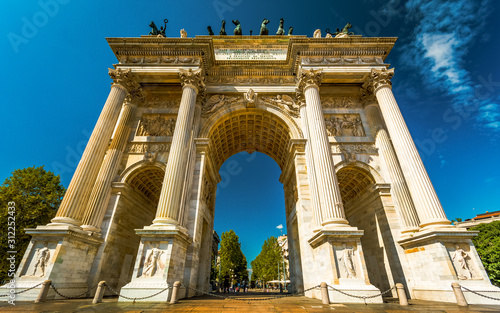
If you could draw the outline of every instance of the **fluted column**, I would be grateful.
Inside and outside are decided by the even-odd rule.
[[[126,145],[128,136],[130,132],[130,125],[134,115],[135,110],[137,106],[133,101],[125,101],[122,108],[114,136],[109,147],[93,188],[87,209],[84,215],[82,229],[94,232],[100,232],[100,227],[105,214],[109,198],[112,183],[117,173],[118,167],[122,158],[122,155]]]
[[[373,134],[375,138],[375,144],[379,150],[381,158],[385,161],[391,181],[391,189],[395,198],[395,202],[399,210],[402,221],[402,234],[408,234],[419,230],[419,218],[413,203],[410,192],[407,185],[397,157],[386,130],[377,105],[373,102],[365,106],[365,112],[369,123],[372,130],[375,130]]]
[[[322,214],[322,226],[336,226],[348,224],[341,199],[340,191],[331,154],[331,150],[326,129],[324,117],[319,94],[319,86],[321,82],[321,70],[314,71],[312,69],[308,71],[302,71],[299,76],[298,92],[302,92],[305,98],[307,119],[315,169],[319,193],[319,197]]]
[[[320,205],[319,193],[317,185],[317,181],[313,157],[313,152],[311,148],[311,137],[309,132],[309,128],[307,120],[307,114],[306,110],[305,99],[301,99],[300,110],[300,114],[302,123],[303,133],[306,140],[307,138],[306,149],[306,164],[308,169],[307,172],[309,179],[311,198],[311,203],[314,214],[315,224],[320,228],[322,221],[322,217]]]
[[[134,93],[134,89],[138,88],[138,83],[133,81],[133,75],[130,70],[126,71],[109,69],[109,75],[114,81],[109,95],[86,147],[61,204],[56,215],[49,225],[68,225],[79,226],[88,203],[92,188],[96,179],[118,118],[123,101],[128,92]]]
[[[199,92],[203,92],[204,88],[204,80],[201,74],[201,69],[193,72],[190,68],[188,71],[181,70],[180,75],[181,83],[183,87],[183,91],[177,119],[169,155],[164,179],[155,219],[153,221],[153,226],[171,225],[175,226],[179,224],[179,211],[183,185],[190,144],[190,140],[194,114],[195,110],[196,97]]]
[[[391,79],[394,73],[394,69],[386,70],[378,70],[372,69],[371,77],[366,86],[371,89],[377,98],[381,111],[385,121],[398,158],[403,168],[403,172],[407,182],[417,211],[420,218],[421,227],[429,227],[450,225],[451,223],[446,217],[443,209],[428,175],[415,145],[394,97],[391,88]]]

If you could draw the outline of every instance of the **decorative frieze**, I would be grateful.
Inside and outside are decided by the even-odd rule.
[[[142,118],[139,127],[137,131],[137,136],[172,136],[175,128],[175,124],[176,120],[170,115],[165,115],[159,114],[155,117],[151,116],[152,117],[144,116]]]
[[[330,115],[325,115],[325,124],[328,135],[337,137],[342,136],[348,136],[361,137],[365,136],[363,125],[359,114],[332,114]]]
[[[289,77],[282,77],[284,76],[276,77],[246,77],[216,76],[212,76],[207,78],[207,83],[214,84],[220,84],[243,85],[273,85],[294,84],[296,79],[293,76]]]
[[[201,63],[201,59],[196,57],[167,56],[136,56],[122,55],[118,58],[121,64],[181,64],[198,65]]]
[[[344,56],[336,57],[329,57],[321,56],[315,57],[309,56],[311,57],[306,57],[302,59],[303,64],[309,65],[318,64],[346,65],[357,64],[371,64],[369,65],[378,64],[385,64],[381,57],[363,57],[359,56],[355,57],[342,57]]]
[[[322,106],[325,108],[362,108],[361,100],[359,98],[351,97],[322,97],[321,102]]]
[[[166,108],[174,107],[178,107],[180,103],[180,97],[174,98],[165,98],[151,97],[147,97],[141,106],[145,107]]]
[[[152,153],[169,152],[170,150],[170,143],[130,143],[128,146],[126,151],[131,154],[139,154]]]
[[[332,153],[341,153],[343,156],[345,161],[349,163],[355,162],[357,159],[357,154],[374,154],[374,155],[378,154],[378,150],[375,145],[371,144],[341,144],[337,145],[332,145]]]

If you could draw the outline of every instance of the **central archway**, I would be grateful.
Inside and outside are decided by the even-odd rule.
[[[284,190],[286,223],[287,227],[286,232],[289,238],[290,274],[297,288],[302,288],[299,239],[293,240],[299,235],[297,219],[289,219],[297,204],[297,185],[293,147],[293,139],[302,139],[302,134],[294,119],[280,110],[259,104],[254,108],[246,108],[239,104],[216,112],[204,122],[199,137],[208,139],[208,145],[207,156],[214,169],[218,173],[223,163],[236,153],[243,152],[260,152],[272,158],[282,171],[279,180],[283,185]],[[204,251],[200,250],[200,261],[209,259],[203,256]],[[215,199],[216,188],[211,191]],[[205,264],[199,265],[206,268]],[[205,173],[205,177],[210,176]]]
[[[210,151],[217,169],[220,167],[225,160],[234,154],[243,151],[251,153],[255,151],[265,153],[275,160],[282,169],[286,161],[287,151],[292,134],[288,126],[283,120],[273,113],[260,109],[244,109],[231,112],[218,119],[216,123],[211,127],[207,137],[210,139]]]

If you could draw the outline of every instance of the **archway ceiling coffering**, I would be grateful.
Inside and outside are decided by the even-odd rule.
[[[165,174],[163,170],[157,167],[152,166],[150,167],[146,167],[138,170],[137,174],[133,175],[133,177],[129,179],[129,185],[147,198],[155,205],[158,203]]]
[[[337,177],[340,189],[342,201],[345,204],[349,202],[358,196],[362,191],[375,182],[371,175],[365,171],[359,168],[355,167],[348,167],[340,169],[337,173]]]
[[[288,148],[291,137],[290,131],[285,123],[278,117],[272,113],[257,109],[247,109],[243,111],[231,113],[221,118],[212,128],[209,133],[212,157],[217,168],[221,166],[225,160],[234,154],[242,151],[246,151],[250,153],[256,151],[264,153],[270,156],[277,162],[281,169],[284,167],[288,153]]]

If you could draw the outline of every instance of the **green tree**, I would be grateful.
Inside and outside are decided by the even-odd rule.
[[[493,284],[500,287],[500,221],[495,221],[491,223],[480,224],[470,229],[471,230],[479,231],[478,236],[474,237],[472,240],[481,259],[484,267],[490,279]]]
[[[260,254],[251,262],[252,270],[253,270],[252,279],[253,281],[257,280],[261,280],[265,283],[267,281],[273,280],[278,278],[278,265],[281,259],[281,249],[279,245],[276,237],[270,236],[264,243],[261,250]]]
[[[221,271],[222,278],[227,274],[233,277],[235,281],[248,280],[247,262],[246,258],[241,250],[241,244],[238,237],[233,230],[222,233],[220,245]]]
[[[0,282],[5,281],[8,277],[8,272],[10,263],[6,256],[11,255],[6,251],[17,251],[16,258],[16,270],[30,241],[30,236],[25,233],[25,228],[34,228],[39,225],[47,224],[54,216],[65,192],[65,188],[61,185],[59,175],[55,176],[53,172],[46,171],[43,166],[15,170],[10,177],[8,177],[0,187],[0,203],[1,207],[0,220],[1,225],[0,250],[3,257],[0,261]],[[9,235],[12,235],[12,229],[8,227],[15,227],[15,241],[9,241]]]

